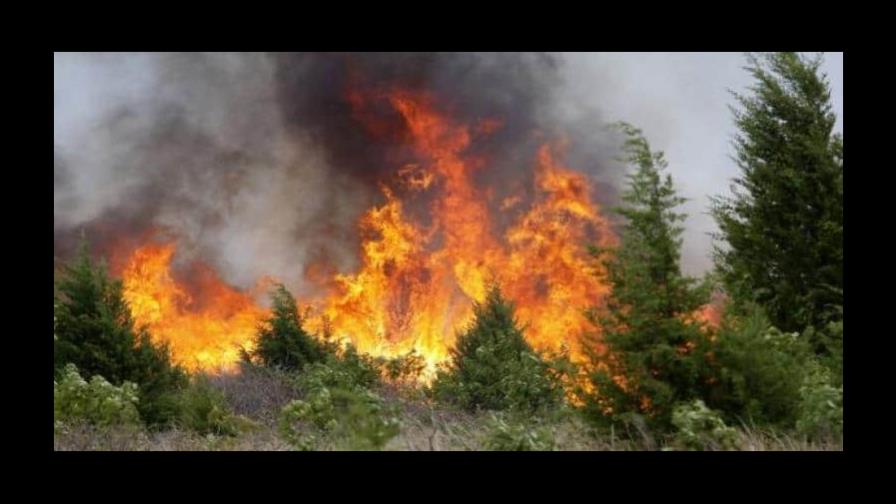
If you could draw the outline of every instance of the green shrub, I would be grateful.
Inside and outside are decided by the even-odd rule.
[[[551,451],[555,445],[553,432],[546,426],[531,427],[519,421],[511,421],[500,415],[492,414],[485,440],[485,446],[488,450],[499,451]]]
[[[380,383],[382,361],[359,352],[350,344],[339,350],[333,349],[324,360],[308,364],[293,377],[294,386],[302,393],[304,399],[294,400],[282,408],[279,421],[279,429],[281,436],[297,449],[308,450],[319,448],[324,441],[334,442],[338,449],[359,450],[380,450],[399,430],[399,423],[393,408],[387,407],[379,396],[369,389]]]
[[[54,382],[54,413],[57,424],[78,420],[97,425],[140,424],[140,417],[137,409],[138,399],[138,387],[134,383],[126,382],[117,387],[111,384],[101,376],[95,374],[88,383],[82,378],[74,364],[69,364],[64,367],[61,378]]]
[[[272,301],[272,314],[259,328],[255,349],[250,353],[250,357],[256,359],[266,366],[294,370],[299,370],[308,364],[324,360],[329,353],[326,345],[318,341],[304,329],[295,299],[282,284],[277,286],[271,295]]]
[[[484,303],[474,305],[475,319],[469,328],[459,336],[448,366],[438,371],[432,390],[434,397],[442,401],[455,404],[469,410],[481,409],[496,410],[524,410],[531,411],[556,405],[562,401],[562,386],[551,379],[547,365],[527,343],[513,315],[513,305],[503,299],[497,287],[493,287]]]
[[[181,427],[205,435],[235,436],[254,427],[255,423],[244,417],[233,414],[228,407],[223,394],[213,388],[203,376],[197,376],[190,385],[179,392],[176,398],[177,417],[175,422]]]
[[[830,371],[822,365],[813,361],[799,391],[800,397],[796,427],[799,433],[811,439],[829,439],[838,437],[842,435],[843,418],[843,388],[834,386]]]
[[[808,342],[812,343],[815,348],[818,355],[818,360],[831,371],[830,376],[832,383],[836,386],[842,386],[843,372],[843,322],[841,317],[841,320],[830,322],[818,329],[811,327],[807,328],[803,334],[803,338]]]
[[[738,448],[738,438],[736,430],[726,425],[718,413],[706,407],[702,400],[697,399],[690,403],[680,404],[674,408],[672,416],[672,423],[676,430],[674,440],[673,448],[692,450],[734,450]]]
[[[294,375],[294,383],[298,389],[309,393],[321,388],[343,388],[349,390],[361,390],[369,388],[379,383],[380,379],[380,371],[377,363],[369,356],[358,353],[350,343],[342,351],[330,355],[323,361],[307,365],[301,372]]]
[[[425,367],[425,359],[413,350],[407,354],[390,359],[385,360],[382,366],[385,377],[393,383],[400,383],[413,384],[418,381]]]
[[[706,399],[710,406],[723,412],[731,420],[739,419],[757,423],[771,423],[792,426],[800,396],[799,388],[805,373],[805,367],[811,353],[807,342],[795,333],[783,333],[770,325],[767,319],[759,309],[754,307],[744,315],[727,314],[718,333],[711,362],[715,369],[716,381],[709,388]]]
[[[361,387],[368,388],[380,383],[381,375],[380,366],[377,360],[366,354],[359,353],[353,344],[349,343],[341,349],[329,355],[325,362],[326,366],[342,375],[342,380],[341,384],[350,387]]]
[[[100,375],[113,384],[121,384],[127,381],[138,385],[140,398],[138,409],[142,420],[148,424],[162,424],[170,420],[175,413],[170,400],[171,394],[188,383],[186,373],[172,362],[167,345],[154,343],[145,329],[135,327],[130,310],[124,298],[122,282],[109,277],[103,264],[93,264],[85,241],[76,260],[65,267],[62,276],[57,280],[54,301],[54,372],[58,377],[68,363],[74,364],[86,376]]]
[[[283,408],[280,419],[279,428],[281,436],[297,449],[304,450],[311,450],[318,446],[323,438],[333,441],[339,449],[356,450],[379,450],[400,431],[400,425],[394,411],[386,406],[378,396],[369,390],[319,387],[311,390],[304,400],[294,400]]]

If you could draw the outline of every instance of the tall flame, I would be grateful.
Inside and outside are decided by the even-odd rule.
[[[425,358],[429,376],[448,355],[456,333],[472,319],[472,303],[483,301],[490,282],[497,282],[517,307],[517,314],[529,341],[540,350],[556,350],[565,345],[576,359],[584,356],[578,338],[586,329],[584,310],[602,300],[609,290],[596,273],[597,264],[587,256],[586,246],[592,239],[605,246],[615,242],[614,234],[591,198],[587,178],[557,161],[563,146],[542,145],[535,161],[536,198],[531,205],[501,237],[493,233],[488,194],[475,186],[472,174],[483,163],[464,154],[475,135],[488,135],[501,126],[499,121],[487,120],[474,127],[455,123],[437,111],[428,96],[401,90],[367,95],[353,91],[350,102],[357,108],[363,108],[368,100],[387,100],[403,118],[410,136],[409,141],[420,161],[427,183],[416,185],[412,189],[434,191],[430,206],[431,224],[425,228],[408,217],[392,189],[381,186],[387,202],[368,211],[361,220],[361,267],[357,273],[338,275],[329,295],[317,304],[322,307],[318,328],[326,321],[332,334],[356,344],[360,350],[376,355],[393,356],[414,350]],[[515,197],[501,203],[502,211],[512,211],[521,198]],[[366,117],[361,109],[355,117]]]
[[[564,143],[542,144],[534,161],[534,196],[512,195],[496,202],[491,191],[476,186],[473,174],[488,163],[467,153],[471,143],[502,128],[501,120],[485,119],[473,125],[456,123],[438,109],[429,95],[402,90],[369,92],[353,90],[346,97],[357,117],[372,135],[393,134],[366,108],[374,102],[390,106],[400,117],[407,134],[402,137],[419,162],[396,168],[398,183],[380,185],[385,202],[368,210],[360,219],[360,266],[356,272],[336,274],[320,282],[320,271],[330,271],[329,265],[309,265],[307,280],[321,285],[321,295],[301,301],[313,307],[312,316],[305,321],[310,330],[319,333],[326,328],[336,338],[354,343],[361,351],[377,356],[398,356],[413,350],[425,358],[427,379],[448,356],[457,332],[472,320],[472,303],[484,300],[490,283],[496,282],[517,307],[517,316],[531,345],[540,350],[568,348],[573,358],[581,361],[584,354],[579,338],[589,327],[584,310],[601,302],[609,291],[586,249],[587,244],[612,245],[617,239],[592,197],[588,178],[562,164]],[[251,348],[257,325],[267,313],[247,294],[226,285],[205,266],[199,284],[188,289],[173,278],[170,269],[174,244],[147,244],[133,252],[122,273],[126,296],[136,321],[147,326],[155,338],[169,342],[176,359],[192,369],[225,368],[237,362],[240,348]],[[429,222],[422,223],[407,208],[413,195],[426,195]],[[491,206],[512,224],[497,232]]]
[[[196,297],[192,296],[171,275],[170,264],[175,251],[174,244],[150,243],[136,249],[132,254],[122,273],[124,296],[138,325],[145,325],[154,339],[169,343],[173,358],[190,370],[208,370],[229,369],[238,361],[240,349],[248,349],[252,347],[257,325],[264,313],[263,309],[256,305],[252,297],[223,283],[214,272],[206,266],[197,263],[198,277],[195,283]]]

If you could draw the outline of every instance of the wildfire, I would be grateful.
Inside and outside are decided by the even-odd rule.
[[[368,211],[361,220],[361,268],[357,273],[338,275],[325,299],[316,301],[322,314],[317,327],[327,320],[332,333],[373,355],[394,356],[414,350],[426,359],[428,376],[447,358],[455,336],[471,319],[473,301],[483,301],[490,282],[497,282],[517,307],[518,317],[530,342],[540,350],[559,350],[562,344],[579,360],[582,354],[578,339],[587,326],[583,310],[600,301],[609,289],[595,272],[596,264],[588,257],[585,246],[592,239],[604,246],[615,242],[615,237],[591,197],[586,177],[562,165],[558,160],[562,146],[542,145],[534,162],[536,173],[536,198],[501,236],[493,230],[488,194],[475,186],[472,175],[483,163],[464,154],[476,135],[492,134],[502,123],[489,119],[471,127],[451,121],[434,107],[430,97],[401,90],[383,93],[350,93],[356,119],[366,118],[365,107],[374,100],[386,100],[400,114],[410,135],[408,141],[421,161],[414,167],[426,183],[413,186],[414,190],[431,192],[430,212],[432,223],[425,228],[405,213],[402,203],[389,187],[381,186],[387,202]],[[505,198],[501,211],[509,211],[521,201],[521,195]],[[385,128],[376,123],[367,125],[369,131],[381,131]]]
[[[211,269],[201,264],[195,264],[196,279],[191,284],[196,293],[191,296],[184,286],[175,281],[170,272],[170,264],[175,251],[175,245],[150,243],[135,250],[122,272],[124,296],[138,325],[146,325],[154,340],[168,342],[174,359],[190,370],[227,370],[238,361],[240,348],[248,349],[252,347],[257,325],[265,311],[254,303],[252,297],[223,283]]]
[[[495,199],[490,189],[476,186],[474,172],[488,167],[488,163],[467,153],[470,144],[502,128],[500,119],[483,119],[469,125],[458,123],[437,107],[431,96],[406,90],[362,91],[356,89],[345,94],[356,118],[369,134],[396,137],[394,125],[384,123],[367,107],[389,105],[400,117],[405,131],[399,137],[417,158],[415,163],[396,166],[395,177],[380,184],[385,202],[368,210],[360,219],[360,266],[358,271],[321,277],[333,269],[327,264],[308,265],[306,280],[321,286],[321,295],[301,301],[312,307],[312,315],[306,322],[308,329],[319,334],[326,327],[331,335],[371,355],[390,357],[415,351],[426,360],[425,378],[431,378],[437,366],[448,358],[456,333],[471,321],[473,301],[483,301],[490,283],[496,281],[508,298],[513,300],[527,339],[539,350],[569,349],[572,359],[581,361],[584,355],[578,338],[587,330],[593,331],[583,311],[601,302],[609,291],[586,249],[587,244],[612,245],[617,240],[593,199],[587,177],[563,165],[564,143],[544,143],[528,168],[535,172],[533,192]],[[251,347],[258,323],[266,313],[249,295],[228,286],[209,268],[199,266],[201,282],[192,282],[189,289],[171,277],[170,268],[174,244],[149,244],[135,250],[123,270],[125,294],[137,322],[146,325],[156,339],[169,342],[176,359],[192,369],[226,368],[238,360],[239,348]],[[427,219],[418,218],[407,205],[416,194],[423,198]],[[495,211],[511,223],[497,230]]]

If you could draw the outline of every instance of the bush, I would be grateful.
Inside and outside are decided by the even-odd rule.
[[[330,369],[341,375],[341,383],[349,387],[361,387],[368,388],[380,383],[381,373],[378,361],[366,354],[360,354],[350,342],[344,348],[329,355],[325,361],[325,365]]]
[[[738,448],[738,438],[736,430],[726,425],[718,413],[707,408],[701,399],[688,403],[680,404],[674,408],[672,416],[672,423],[676,430],[673,447],[689,450],[734,450]]]
[[[321,388],[343,388],[349,390],[359,390],[369,388],[380,382],[380,372],[377,362],[369,356],[358,353],[350,343],[345,349],[338,353],[331,354],[323,361],[307,365],[302,372],[293,376],[294,384],[300,390],[308,393]]]
[[[299,370],[308,364],[324,360],[328,353],[326,345],[318,341],[304,330],[295,299],[282,284],[277,286],[271,295],[272,301],[272,314],[262,325],[259,329],[256,347],[249,356],[256,359],[266,366],[294,370]]]
[[[842,435],[843,417],[843,388],[834,386],[830,371],[819,363],[812,362],[809,370],[799,390],[800,396],[796,426],[798,432],[810,439],[817,440],[832,439]]]
[[[279,423],[279,430],[282,437],[294,447],[303,450],[313,450],[325,440],[333,441],[338,449],[359,450],[380,450],[399,430],[399,423],[394,409],[387,407],[380,397],[368,388],[379,383],[380,371],[375,360],[356,351],[353,346],[348,345],[342,352],[331,354],[325,361],[310,364],[294,378],[295,386],[305,396],[300,400],[294,400],[282,408]]]
[[[745,315],[739,316],[728,313],[722,323],[710,361],[715,368],[716,381],[709,388],[706,398],[710,406],[723,412],[732,420],[739,419],[759,423],[766,422],[792,426],[800,396],[799,388],[804,376],[806,363],[810,355],[810,350],[805,340],[795,333],[784,333],[771,326],[762,312],[754,306]]]
[[[554,437],[552,431],[544,426],[532,428],[520,422],[509,421],[502,416],[492,414],[485,440],[485,447],[490,450],[499,451],[551,451],[554,447]]]
[[[235,436],[254,427],[255,423],[244,417],[233,414],[229,409],[222,393],[214,389],[204,377],[198,375],[192,383],[177,395],[176,402],[178,412],[176,422],[180,427],[205,435]]]
[[[138,399],[138,386],[131,382],[126,382],[117,387],[111,384],[101,376],[94,374],[89,383],[82,378],[74,364],[67,364],[59,380],[54,382],[54,414],[57,425],[67,422],[80,420],[94,425],[115,425],[120,424],[135,425],[140,424],[140,417],[137,409]]]
[[[475,319],[470,327],[458,337],[449,365],[438,372],[431,393],[439,400],[459,405],[465,409],[514,410],[532,411],[558,404],[562,399],[562,386],[550,378],[548,367],[523,338],[522,332],[513,316],[513,305],[503,299],[497,287],[493,287],[484,303],[474,305]]]
[[[135,328],[130,310],[124,298],[121,282],[108,277],[102,264],[96,265],[91,261],[88,247],[84,242],[77,260],[66,267],[63,275],[56,283],[56,293],[54,301],[54,371],[58,377],[69,362],[86,375],[100,375],[112,384],[119,385],[127,381],[138,385],[140,398],[138,410],[143,421],[149,424],[161,424],[170,420],[175,413],[170,400],[171,393],[187,384],[186,372],[172,364],[168,347],[163,344],[155,344],[144,329]]]
[[[408,354],[385,360],[382,366],[385,377],[391,382],[396,383],[415,384],[419,379],[426,366],[424,358],[412,350]]]
[[[294,400],[283,408],[280,421],[280,434],[293,446],[302,450],[311,450],[319,445],[321,438],[325,436],[336,443],[337,448],[352,450],[379,450],[400,431],[399,423],[394,411],[386,407],[381,399],[370,390],[320,387],[312,390],[304,400]]]
[[[825,366],[831,371],[830,376],[834,385],[838,386],[842,386],[843,373],[843,319],[837,321],[829,322],[820,328],[808,327],[803,334],[803,339],[808,342],[812,343],[816,350],[819,362]]]
[[[137,382],[139,387],[141,400],[138,406],[142,420],[150,425],[157,426],[169,423],[177,414],[177,407],[171,399],[181,390],[189,384],[189,378],[186,372],[180,367],[172,363],[169,350],[167,344],[154,344],[146,331],[140,331],[136,351],[133,355],[135,363],[130,374],[133,380]]]

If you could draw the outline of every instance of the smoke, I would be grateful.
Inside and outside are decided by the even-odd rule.
[[[476,173],[479,186],[493,188],[497,198],[515,191],[529,191],[537,145],[564,136],[568,141],[567,164],[592,176],[600,203],[614,203],[619,175],[609,168],[619,140],[606,132],[599,112],[573,113],[555,95],[562,82],[562,57],[542,54],[70,54],[56,55],[55,102],[54,216],[55,256],[69,257],[83,229],[99,254],[107,254],[130,242],[134,246],[154,231],[171,235],[178,240],[178,259],[185,264],[197,258],[217,269],[227,281],[245,288],[264,275],[276,277],[301,294],[311,288],[302,282],[306,265],[323,258],[343,272],[356,266],[358,241],[357,222],[363,211],[383,198],[376,184],[413,159],[405,143],[401,118],[390,107],[377,105],[365,112],[378,128],[376,133],[364,128],[345,95],[349,89],[388,89],[395,86],[426,91],[436,99],[437,106],[459,122],[474,125],[489,119],[499,119],[503,127],[471,145],[469,155],[486,158],[487,166]]]

